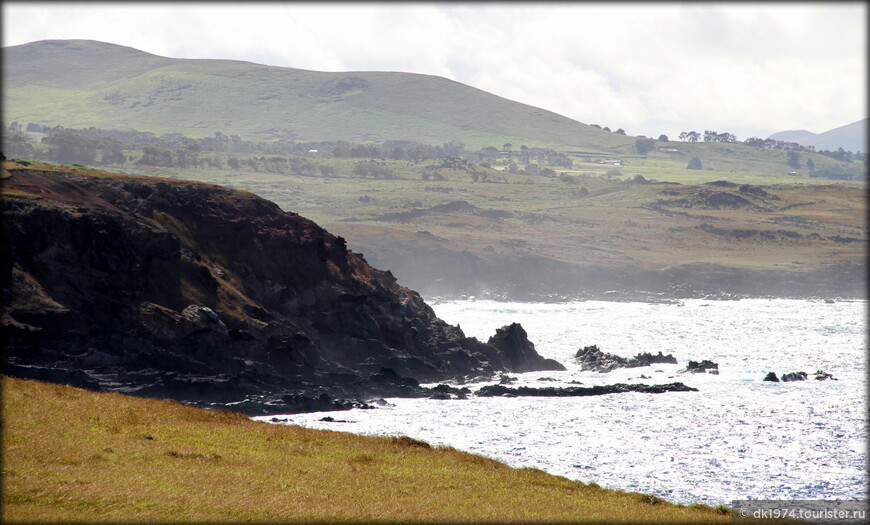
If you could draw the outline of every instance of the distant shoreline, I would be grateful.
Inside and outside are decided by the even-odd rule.
[[[866,294],[845,297],[837,295],[824,296],[818,295],[802,295],[786,296],[764,295],[734,294],[725,293],[717,294],[701,294],[690,296],[680,296],[639,292],[624,292],[615,291],[602,294],[565,295],[549,294],[526,294],[521,297],[508,297],[498,294],[489,294],[475,295],[459,294],[428,296],[423,294],[423,298],[429,305],[435,305],[441,303],[463,301],[491,301],[501,303],[510,303],[514,302],[525,303],[557,304],[594,301],[619,302],[633,302],[653,304],[677,304],[686,300],[734,301],[758,299],[777,300],[794,300],[814,302],[858,302],[870,300]]]

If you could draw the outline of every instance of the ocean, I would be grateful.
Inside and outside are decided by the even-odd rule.
[[[567,371],[508,374],[518,379],[512,386],[567,386],[624,383],[660,384],[681,381],[699,392],[627,393],[571,398],[475,398],[463,400],[387,399],[390,405],[372,410],[263,416],[255,419],[288,418],[287,424],[372,435],[402,435],[483,455],[516,467],[533,467],[564,477],[610,488],[654,494],[674,503],[730,504],[731,500],[866,499],[868,487],[867,302],[766,299],[715,301],[693,299],[670,303],[588,301],[556,304],[479,301],[451,301],[432,304],[437,315],[452,325],[459,324],[466,334],[485,341],[500,327],[513,322],[521,323],[539,354],[563,362]],[[617,370],[608,373],[582,372],[573,357],[578,349],[595,344],[603,351],[629,358],[641,352],[673,354],[679,363]],[[719,375],[680,373],[689,360],[717,362]],[[800,370],[810,375],[806,381],[772,383],[762,380],[771,371],[779,375]],[[817,369],[832,374],[836,380],[814,380]],[[473,390],[494,381],[467,385]],[[346,422],[320,420],[327,415]]]

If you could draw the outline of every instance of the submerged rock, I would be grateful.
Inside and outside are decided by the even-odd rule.
[[[780,382],[780,380],[776,373],[771,371],[764,377],[763,381],[774,382]]]

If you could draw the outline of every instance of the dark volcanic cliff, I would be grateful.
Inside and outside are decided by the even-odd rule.
[[[437,318],[417,293],[399,285],[390,273],[371,268],[361,255],[348,251],[342,238],[330,234],[311,221],[249,193],[201,183],[48,168],[18,167],[10,163],[3,184],[3,317],[4,373],[138,395],[163,397],[257,413],[348,407],[351,401],[391,395],[427,395],[417,382],[514,370],[513,346],[483,344]],[[544,368],[555,366],[548,360],[532,360]]]

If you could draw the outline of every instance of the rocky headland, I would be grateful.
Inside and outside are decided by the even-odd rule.
[[[560,363],[539,356],[520,325],[502,327],[487,343],[465,336],[461,329],[441,321],[417,293],[398,284],[390,272],[373,269],[360,254],[347,249],[346,242],[313,222],[250,193],[196,182],[120,175],[58,167],[19,166],[7,162],[3,182],[3,197],[2,328],[5,374],[139,396],[169,398],[201,406],[226,408],[251,414],[283,413],[350,408],[387,396],[439,396],[449,392],[419,387],[421,383],[518,372],[565,369]]]

